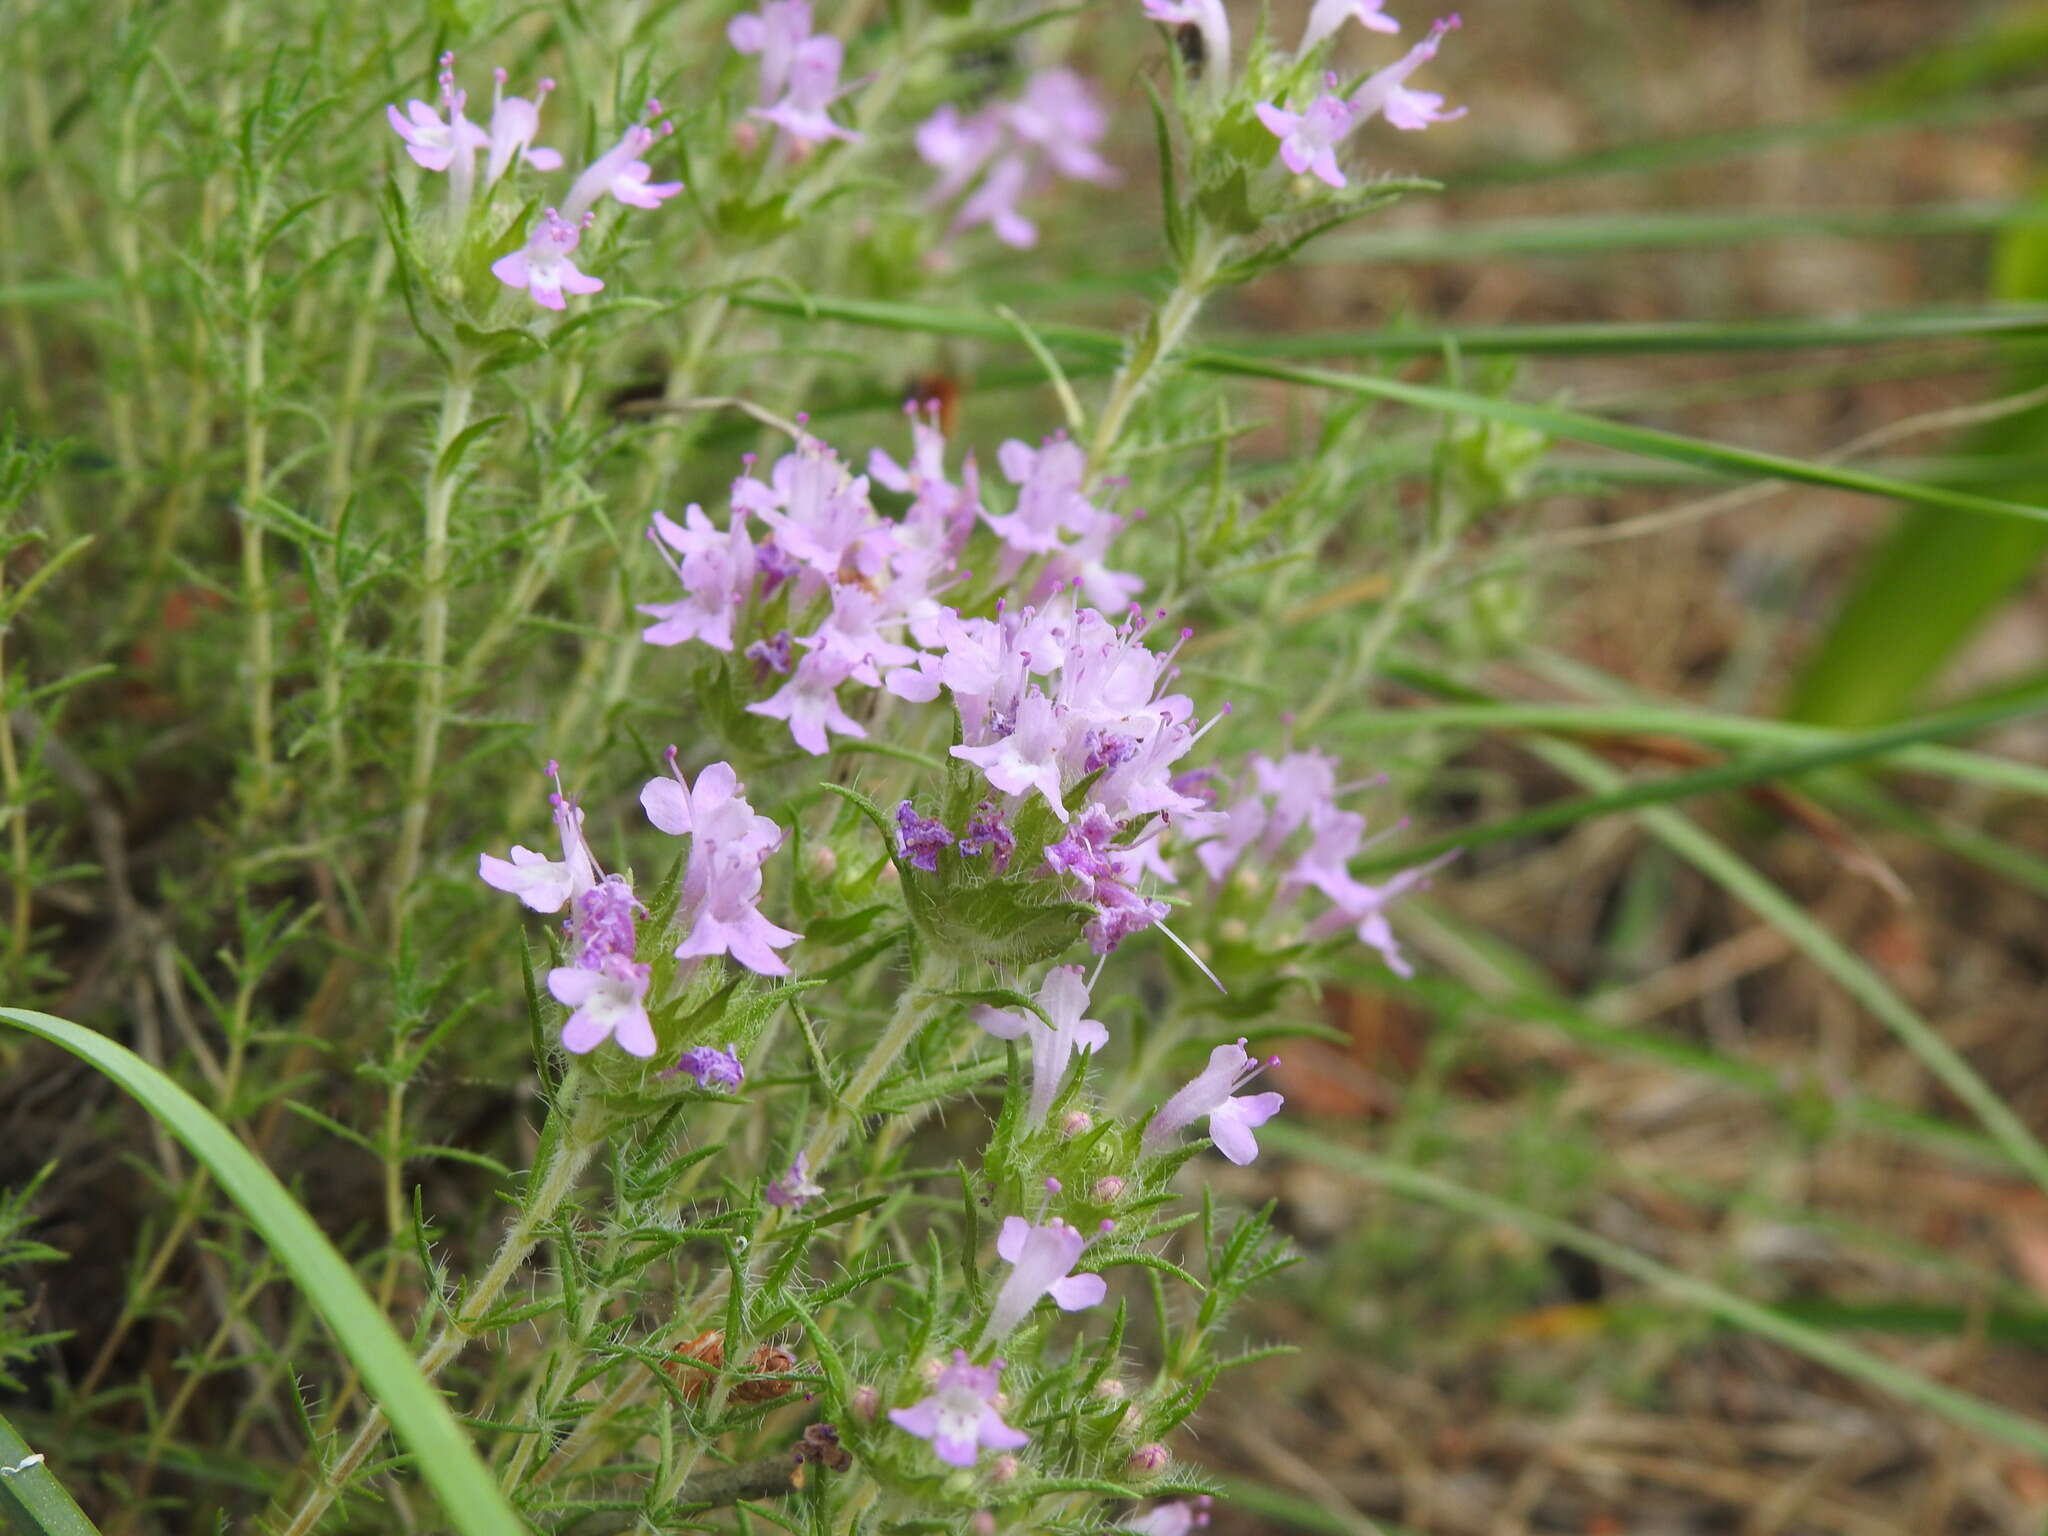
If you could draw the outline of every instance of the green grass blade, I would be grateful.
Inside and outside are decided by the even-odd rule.
[[[1834,209],[1802,207],[1579,215],[1459,223],[1441,230],[1383,230],[1331,238],[1306,249],[1301,259],[1310,264],[1479,261],[1507,257],[1605,256],[1615,251],[1727,246],[1796,238],[1917,238],[2048,227],[2048,211],[2023,201],[1917,205],[1907,207]]]
[[[0,1513],[20,1536],[99,1536],[97,1531],[50,1469],[13,1428],[4,1415],[0,1415]]]
[[[1396,402],[1445,415],[1476,417],[1534,429],[1549,436],[1689,465],[1725,476],[1781,480],[1879,496],[1952,511],[2048,523],[2048,508],[1994,499],[1934,485],[1917,485],[1855,470],[1725,445],[1564,409],[1366,375],[1311,368],[1206,347],[1183,355],[1182,366],[1222,375],[1268,379]],[[1016,344],[1012,329],[998,318],[942,307],[808,296],[801,301],[775,292],[737,295],[733,302],[758,310],[809,319],[821,318],[928,334],[970,336]],[[1121,336],[1077,325],[1034,325],[1040,340],[1052,348],[1071,347],[1097,353],[1122,349]]]
[[[1787,711],[1795,718],[1821,724],[1862,727],[1894,717],[1912,704],[2048,554],[2048,528],[2019,524],[1961,526],[1924,508],[1912,508],[1871,558],[1795,683]],[[2048,233],[2026,228],[2011,232],[2001,244],[1993,286],[2001,299],[2032,300],[2048,297]],[[1968,452],[1994,459],[2036,448],[2048,432],[2048,407],[1987,423],[1972,436]],[[2029,501],[2048,500],[2048,481],[2031,477],[1997,486],[2000,496]],[[2004,387],[2015,394],[2048,385],[2048,368],[2014,366]],[[2048,193],[2033,205],[2048,212]]]
[[[1630,784],[1575,800],[1559,802],[1370,857],[1353,865],[1359,874],[1390,870],[1423,862],[1447,852],[1530,835],[1643,806],[1675,802],[1701,794],[1779,780],[1873,758],[1939,738],[1966,734],[2048,709],[2048,687],[2035,694],[1999,700],[1782,754],[1726,763]]]
[[[2048,1425],[1949,1387],[1717,1285],[1673,1269],[1641,1253],[1584,1228],[1467,1187],[1428,1172],[1345,1146],[1283,1119],[1264,1125],[1259,1136],[1271,1149],[1322,1164],[1409,1199],[1416,1199],[1464,1216],[1520,1230],[1544,1242],[1574,1251],[1720,1320],[1777,1343],[1809,1359],[1980,1434],[2040,1457],[2048,1457]]]
[[[342,1257],[281,1183],[218,1119],[173,1080],[120,1044],[71,1022],[30,1010],[0,1007],[0,1017],[67,1050],[114,1081],[184,1144],[240,1209],[328,1325],[386,1415],[398,1440],[414,1456],[417,1471],[439,1498],[449,1524],[464,1536],[523,1536],[526,1529],[441,1395],[416,1371],[410,1352]]]
[[[1553,734],[1628,734],[1671,735],[1698,742],[1735,746],[1790,746],[1849,740],[1847,733],[1797,723],[1662,706],[1470,703],[1382,711],[1345,722],[1347,738],[1360,740],[1437,729],[1462,729]],[[1941,746],[1924,745],[1899,748],[1888,756],[1888,767],[2048,798],[2048,769],[2017,760]]]

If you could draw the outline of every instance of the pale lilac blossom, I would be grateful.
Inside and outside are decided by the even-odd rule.
[[[479,860],[479,878],[495,889],[517,895],[530,910],[552,914],[597,884],[596,866],[582,832],[583,812],[570,797],[563,794],[558,783],[549,800],[563,856],[559,861],[548,860],[544,854],[514,844],[508,860],[484,853]],[[549,762],[549,775],[556,775],[556,764]]]
[[[1337,161],[1336,149],[1362,119],[1352,105],[1331,90],[1324,91],[1304,112],[1291,112],[1269,103],[1258,103],[1255,109],[1262,124],[1280,140],[1279,157],[1293,174],[1312,174],[1333,188],[1343,189],[1348,181]],[[1334,75],[1327,82],[1334,87]]]
[[[1400,29],[1399,22],[1384,13],[1385,0],[1315,0],[1296,55],[1303,56],[1338,32],[1346,21],[1355,20],[1366,29],[1383,34],[1397,34]]]
[[[1004,1040],[1023,1038],[1030,1044],[1032,1084],[1026,1115],[1034,1124],[1042,1121],[1055,1101],[1074,1053],[1090,1054],[1108,1045],[1108,1031],[1101,1022],[1084,1016],[1090,1001],[1089,989],[1079,966],[1053,967],[1034,998],[1044,1018],[1025,1009],[981,1007],[975,1011],[976,1022],[991,1035]]]
[[[1107,132],[1110,118],[1086,80],[1070,69],[1057,67],[1035,71],[1007,112],[1008,125],[1017,138],[1041,152],[1047,164],[1062,178],[1106,184],[1119,180],[1117,171],[1094,148]]]
[[[1434,23],[1428,36],[1407,52],[1402,59],[1372,75],[1351,97],[1348,104],[1355,123],[1362,124],[1378,114],[1397,130],[1413,131],[1464,117],[1467,108],[1446,110],[1442,94],[1410,89],[1406,83],[1415,71],[1436,57],[1443,36],[1461,26],[1461,18],[1455,14]]]
[[[452,53],[443,53],[437,78],[443,103],[449,114],[446,123],[431,105],[418,99],[409,100],[404,114],[394,105],[387,105],[387,120],[406,146],[408,154],[421,167],[432,172],[455,172],[458,176],[472,169],[474,152],[492,142],[489,133],[465,117],[466,94],[455,85]]]
[[[1140,1536],[1189,1536],[1190,1532],[1210,1525],[1212,1498],[1205,1494],[1190,1500],[1175,1500],[1155,1505],[1150,1509],[1127,1517],[1116,1524],[1116,1529]]]
[[[1060,754],[1066,739],[1066,724],[1050,699],[1034,688],[1019,704],[1010,731],[983,746],[955,745],[950,754],[979,767],[992,786],[1010,795],[1025,795],[1035,790],[1042,795],[1057,818],[1064,823],[1070,817],[1062,797]]]
[[[1105,183],[1117,180],[1117,173],[1095,148],[1106,132],[1108,118],[1090,86],[1071,70],[1056,68],[1034,73],[1014,102],[993,103],[966,117],[951,103],[940,107],[920,125],[913,140],[919,156],[939,174],[924,200],[934,210],[962,197],[947,231],[948,239],[987,223],[999,240],[1019,249],[1036,244],[1038,227],[1019,205],[1059,178]]]
[[[972,1365],[965,1350],[955,1349],[952,1362],[939,1372],[931,1394],[910,1408],[890,1410],[889,1420],[912,1435],[930,1441],[939,1460],[952,1467],[973,1467],[982,1448],[1002,1451],[1020,1449],[1031,1437],[1003,1422],[997,1405],[1002,1361],[983,1367]]]
[[[1255,1159],[1259,1150],[1251,1131],[1271,1118],[1284,1105],[1284,1097],[1276,1091],[1238,1097],[1236,1092],[1268,1067],[1278,1064],[1277,1056],[1262,1063],[1246,1055],[1244,1038],[1215,1048],[1204,1071],[1168,1099],[1148,1122],[1141,1140],[1141,1150],[1148,1156],[1162,1153],[1185,1127],[1206,1117],[1210,1136],[1218,1149],[1234,1164],[1247,1165]]]
[[[812,34],[812,18],[809,0],[766,0],[759,12],[739,15],[728,23],[727,38],[734,50],[744,55],[759,55],[759,101],[766,106],[780,99],[787,89],[799,46]]]
[[[833,122],[828,110],[850,87],[842,87],[840,77],[843,61],[843,46],[839,38],[823,34],[808,37],[795,48],[784,93],[772,106],[754,109],[756,115],[774,123],[799,145],[810,146],[834,140],[859,141],[864,135]]]
[[[496,184],[517,160],[539,171],[556,171],[564,161],[559,151],[532,142],[538,133],[541,107],[556,84],[551,78],[540,79],[533,100],[503,94],[508,73],[502,68],[494,70],[494,102],[488,138],[489,151],[484,180],[486,188]]]
[[[774,925],[758,909],[763,879],[758,865],[729,854],[711,859],[704,895],[687,935],[674,952],[679,960],[725,954],[757,974],[773,976],[787,975],[790,967],[774,951],[792,946],[802,936]]]
[[[603,280],[583,272],[572,259],[584,227],[566,219],[554,209],[546,209],[524,246],[492,263],[491,272],[507,286],[526,290],[541,307],[559,311],[565,308],[565,294],[583,295],[603,290]]]
[[[565,1024],[561,1043],[574,1054],[585,1054],[610,1037],[629,1053],[643,1059],[654,1055],[657,1043],[645,1005],[651,967],[634,959],[636,938],[634,915],[639,906],[625,880],[613,874],[575,898],[567,925],[570,964],[551,968],[547,986],[557,1001],[574,1009]]]
[[[660,102],[651,99],[645,106],[649,121],[630,124],[618,141],[578,174],[563,205],[563,217],[578,220],[606,194],[627,205],[651,209],[682,190],[682,182],[652,183],[643,155],[659,138],[673,132],[673,123],[660,118]]]
[[[816,757],[829,752],[829,736],[834,733],[859,739],[867,737],[867,729],[845,712],[835,692],[853,670],[843,657],[832,651],[817,649],[802,657],[789,680],[770,698],[745,706],[750,713],[787,722],[796,745]]]
[[[1042,1297],[1050,1297],[1060,1309],[1072,1312],[1101,1304],[1108,1290],[1102,1275],[1072,1273],[1088,1242],[1078,1229],[1056,1218],[1044,1224],[1034,1224],[1017,1215],[1005,1219],[996,1242],[997,1254],[1013,1267],[997,1292],[982,1338],[999,1343],[1022,1322]]]
[[[752,591],[756,568],[755,550],[747,534],[743,515],[735,514],[727,531],[719,532],[700,507],[692,503],[680,525],[661,511],[654,512],[649,537],[684,587],[685,597],[670,603],[638,605],[640,612],[658,621],[642,630],[643,641],[665,647],[696,639],[725,652],[733,649],[733,621]]]
[[[761,865],[781,845],[782,832],[773,820],[753,812],[729,763],[713,763],[700,772],[694,787],[681,776],[675,747],[667,754],[672,777],[651,779],[642,787],[641,804],[651,823],[664,832],[692,839],[679,899],[678,922],[686,934],[674,951],[679,959],[725,954],[761,975],[787,975],[788,966],[774,951],[790,946],[801,936],[774,925],[757,910],[762,886]]]

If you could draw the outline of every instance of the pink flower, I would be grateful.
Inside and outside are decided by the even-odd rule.
[[[506,72],[502,68],[494,71],[494,103],[488,139],[489,149],[484,182],[486,188],[497,183],[516,159],[540,171],[558,170],[564,161],[557,150],[532,144],[539,128],[540,109],[546,97],[555,87],[553,79],[540,79],[534,100],[504,95]]]
[[[1015,249],[1032,249],[1038,241],[1037,224],[1018,210],[1017,203],[1028,189],[1029,165],[1018,155],[1006,155],[999,159],[957,211],[948,234],[959,234],[986,223],[999,240]]]
[[[731,491],[734,510],[758,516],[768,525],[781,552],[829,582],[877,578],[888,559],[887,539],[869,498],[867,478],[853,476],[835,451],[817,438],[802,437],[794,451],[778,457],[767,483],[747,475],[735,480]]]
[[[675,949],[676,958],[683,959],[729,954],[735,961],[758,974],[774,976],[787,975],[789,967],[774,951],[794,945],[802,936],[773,924],[757,910],[763,882],[759,867],[744,857],[725,852],[711,858],[703,898],[685,939]]]
[[[555,999],[574,1010],[565,1024],[562,1040],[565,1050],[585,1054],[610,1037],[630,1054],[644,1059],[655,1054],[656,1041],[645,1006],[651,967],[634,961],[635,942],[634,913],[639,907],[623,878],[613,876],[577,897],[568,926],[572,964],[551,968],[547,984]]]
[[[1159,1155],[1184,1127],[1206,1116],[1210,1135],[1217,1147],[1231,1162],[1245,1166],[1255,1159],[1259,1150],[1251,1131],[1271,1118],[1284,1105],[1284,1097],[1275,1091],[1240,1097],[1234,1093],[1279,1058],[1260,1063],[1247,1056],[1244,1039],[1214,1048],[1204,1071],[1172,1096],[1155,1114],[1142,1133],[1141,1150],[1147,1155]]]
[[[1280,159],[1293,174],[1312,173],[1333,188],[1342,189],[1348,182],[1336,159],[1336,149],[1362,118],[1342,97],[1325,92],[1303,113],[1293,113],[1268,103],[1259,103],[1255,109],[1262,124],[1281,140]]]
[[[424,169],[435,172],[452,171],[452,179],[461,184],[458,206],[466,206],[468,183],[473,174],[474,151],[490,143],[490,136],[464,116],[467,94],[456,86],[453,53],[445,52],[439,57],[437,81],[449,118],[445,124],[431,105],[414,98],[402,115],[395,105],[387,105],[387,122],[406,144],[409,155]]]
[[[1357,124],[1381,114],[1395,129],[1413,131],[1464,117],[1467,109],[1444,110],[1442,94],[1407,89],[1406,81],[1420,67],[1434,58],[1444,35],[1462,24],[1456,14],[1435,22],[1427,38],[1409,51],[1402,59],[1372,75],[1350,98],[1349,107]]]
[[[996,1244],[998,1255],[1014,1266],[998,1291],[982,1338],[998,1342],[1014,1330],[1042,1297],[1049,1296],[1062,1311],[1077,1311],[1100,1304],[1106,1296],[1107,1284],[1099,1274],[1072,1274],[1087,1242],[1078,1229],[1058,1219],[1036,1226],[1015,1215],[1004,1220]]]
[[[1345,21],[1354,19],[1369,30],[1385,34],[1396,34],[1400,29],[1398,21],[1384,14],[1385,0],[1315,0],[1298,49],[1298,56],[1304,55],[1337,32]]]
[[[1108,1045],[1108,1029],[1098,1021],[1083,1017],[1091,997],[1080,966],[1064,966],[1051,969],[1034,999],[1046,1019],[1022,1009],[976,1008],[975,1019],[986,1032],[1002,1040],[1027,1038],[1031,1050],[1032,1086],[1027,1114],[1033,1123],[1042,1121],[1051,1108],[1074,1052],[1091,1053]]]
[[[830,650],[818,649],[801,658],[788,682],[768,699],[746,706],[748,712],[786,721],[797,744],[811,755],[824,755],[829,749],[829,732],[864,739],[867,730],[845,713],[837,700],[836,689],[852,672],[843,658]]]
[[[980,1449],[1015,1450],[1028,1443],[1030,1437],[1004,1423],[996,1406],[1002,1361],[983,1368],[972,1365],[965,1351],[956,1349],[952,1363],[942,1370],[933,1384],[934,1392],[910,1408],[890,1410],[889,1420],[912,1435],[931,1441],[939,1459],[952,1467],[973,1467]]]
[[[1055,433],[1036,449],[1017,439],[1007,440],[998,451],[998,462],[1006,479],[1018,488],[1016,507],[1010,514],[987,515],[985,520],[1009,549],[1020,555],[1049,554],[1061,548],[1059,534],[1063,531],[1086,536],[1105,515],[1089,501],[1083,491],[1087,468],[1085,453],[1065,433]]]
[[[583,813],[577,805],[560,791],[559,780],[550,801],[563,855],[561,861],[550,861],[542,854],[514,844],[508,861],[485,853],[479,858],[479,877],[495,889],[519,896],[524,905],[537,912],[553,913],[597,884],[596,866],[582,833]],[[549,763],[550,774],[555,773],[555,764]]]
[[[1064,178],[1110,184],[1119,179],[1116,170],[1096,152],[1094,146],[1107,132],[1109,117],[1085,79],[1067,68],[1049,68],[1033,73],[1021,94],[1008,108],[1007,123],[1017,138],[1041,151],[1052,169]]]
[[[756,569],[755,550],[745,531],[744,516],[735,513],[729,530],[721,534],[698,505],[687,506],[683,525],[656,510],[649,536],[681,581],[687,596],[671,603],[639,605],[639,611],[658,621],[642,630],[645,642],[666,647],[694,639],[728,653],[733,647],[732,625],[736,613],[751,594]],[[681,558],[671,559],[663,545]]]
[[[604,281],[581,271],[570,257],[580,243],[580,229],[553,209],[547,209],[524,246],[493,263],[490,271],[509,287],[526,289],[540,306],[558,311],[565,309],[565,293],[583,295],[603,290]]]
[[[769,1205],[800,1210],[803,1205],[825,1193],[824,1188],[812,1179],[809,1173],[807,1154],[799,1152],[786,1174],[770,1181],[763,1196]]]
[[[1060,758],[1066,739],[1066,727],[1051,701],[1034,688],[1017,707],[1013,730],[983,746],[953,746],[951,755],[976,765],[994,787],[1008,794],[1022,795],[1037,789],[1062,823],[1069,818],[1062,797]]]
[[[1000,108],[991,108],[964,118],[951,103],[941,106],[916,129],[913,144],[920,158],[939,172],[939,178],[925,196],[928,205],[942,205],[967,187],[981,167],[996,153],[1005,138],[1005,124]]]
[[[743,55],[759,55],[759,101],[765,104],[779,100],[787,89],[798,49],[811,34],[812,22],[810,0],[766,0],[759,12],[739,15],[728,24],[727,35],[730,46]]]
[[[771,107],[754,109],[756,114],[776,124],[800,144],[811,145],[838,139],[858,142],[863,136],[858,132],[840,127],[829,117],[829,108],[844,92],[839,80],[843,59],[843,46],[837,36],[813,35],[796,46],[784,95]]]
[[[606,194],[629,206],[653,208],[682,190],[682,182],[649,183],[650,170],[641,155],[659,138],[673,131],[673,124],[659,117],[661,103],[650,99],[645,110],[654,124],[636,123],[629,126],[617,142],[579,173],[562,208],[565,219],[578,220]]]
[[[1191,1500],[1175,1500],[1159,1504],[1142,1513],[1130,1516],[1116,1523],[1115,1529],[1141,1536],[1188,1536],[1191,1531],[1210,1525],[1212,1498],[1205,1494]]]

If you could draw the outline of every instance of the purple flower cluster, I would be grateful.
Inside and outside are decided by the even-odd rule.
[[[1372,75],[1348,97],[1338,91],[1338,76],[1327,74],[1323,92],[1302,111],[1290,111],[1272,103],[1259,103],[1256,109],[1261,123],[1280,140],[1279,158],[1292,174],[1312,174],[1333,188],[1342,189],[1349,183],[1337,160],[1337,151],[1350,134],[1378,116],[1397,129],[1411,131],[1464,117],[1466,108],[1446,109],[1442,94],[1411,89],[1406,82],[1422,65],[1434,59],[1444,35],[1462,24],[1455,14],[1436,23],[1427,37],[1399,60]],[[1318,26],[1326,21],[1332,31],[1349,11],[1337,7],[1333,22],[1320,4],[1312,17],[1308,37],[1319,43]],[[1362,15],[1384,21],[1375,6]],[[1304,50],[1315,45],[1305,37]]]
[[[682,182],[654,182],[644,152],[673,126],[660,118],[660,103],[649,101],[646,122],[630,125],[618,141],[578,174],[561,206],[545,208],[522,246],[493,262],[491,272],[509,287],[525,290],[539,306],[564,310],[566,295],[600,292],[604,281],[581,270],[572,257],[594,218],[593,206],[607,195],[625,206],[652,209],[682,190]],[[402,114],[395,104],[387,106],[387,119],[418,166],[449,177],[451,212],[458,222],[465,218],[476,186],[475,154],[488,149],[482,188],[489,190],[518,162],[543,172],[560,169],[564,162],[558,150],[536,145],[541,107],[555,82],[542,78],[533,99],[504,95],[505,70],[495,70],[494,106],[488,132],[465,117],[467,94],[456,85],[453,53],[442,54],[438,79],[446,119],[430,104],[414,98]]]
[[[1039,237],[1036,224],[1019,210],[1019,203],[1057,178],[1108,184],[1118,179],[1115,170],[1094,148],[1107,130],[1107,116],[1086,82],[1071,70],[1056,67],[1033,74],[1016,100],[993,103],[968,116],[949,104],[938,109],[916,130],[916,152],[938,175],[924,201],[935,210],[959,199],[948,229],[948,239],[985,223],[1004,244],[1029,249]]]
[[[1195,855],[1209,876],[1220,883],[1242,864],[1253,863],[1278,872],[1278,892],[1285,898],[1313,888],[1331,904],[1308,925],[1309,937],[1324,937],[1348,928],[1383,957],[1389,968],[1404,977],[1413,973],[1392,932],[1386,913],[1396,899],[1425,885],[1432,871],[1454,854],[1402,872],[1378,886],[1354,879],[1348,864],[1371,840],[1364,839],[1365,817],[1337,806],[1336,761],[1323,752],[1293,752],[1276,759],[1254,754],[1246,779],[1229,805],[1201,816]]]
[[[728,25],[727,39],[738,53],[759,58],[759,104],[752,113],[776,125],[795,145],[807,147],[834,139],[857,140],[862,136],[833,122],[828,110],[850,87],[840,85],[844,46],[836,36],[813,33],[810,0],[765,0],[760,10],[735,17]]]

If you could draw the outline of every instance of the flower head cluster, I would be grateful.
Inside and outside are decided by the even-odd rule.
[[[724,954],[763,975],[787,975],[789,966],[775,952],[796,942],[801,936],[772,924],[757,908],[762,889],[761,866],[783,841],[777,823],[753,812],[730,765],[719,761],[703,769],[693,787],[679,771],[676,747],[668,748],[671,777],[650,779],[641,790],[641,804],[650,822],[665,833],[691,838],[676,920],[685,934],[673,953],[681,960]],[[737,1061],[732,1061],[730,1078],[723,1086],[737,1086]]]
[[[1464,117],[1466,108],[1447,109],[1441,94],[1409,88],[1407,81],[1421,66],[1434,58],[1444,35],[1461,24],[1455,15],[1437,22],[1426,37],[1399,60],[1372,75],[1348,97],[1340,91],[1336,74],[1326,74],[1323,91],[1306,107],[1297,111],[1262,102],[1255,108],[1261,122],[1280,141],[1279,158],[1292,174],[1312,174],[1333,188],[1343,189],[1348,183],[1336,153],[1352,132],[1379,116],[1397,129],[1411,131]],[[1311,19],[1310,36],[1315,36],[1318,20],[1328,21],[1320,5]],[[1375,7],[1368,14],[1383,21]],[[1339,7],[1338,22],[1348,13]],[[1304,50],[1315,45],[1305,39]]]
[[[631,125],[619,140],[578,175],[561,205],[544,209],[521,246],[493,262],[492,273],[508,287],[525,290],[542,308],[565,309],[566,296],[600,292],[604,281],[581,270],[573,255],[594,218],[593,207],[607,195],[627,207],[654,208],[683,189],[681,182],[655,182],[643,153],[673,126],[660,118],[659,102],[647,103],[647,121]],[[430,104],[414,99],[402,113],[394,104],[387,107],[387,119],[418,166],[449,177],[451,215],[458,224],[466,218],[476,183],[475,153],[488,150],[482,186],[488,191],[518,163],[546,173],[563,167],[560,151],[536,144],[542,105],[555,82],[542,78],[532,99],[505,95],[506,71],[494,71],[494,104],[488,131],[466,118],[467,95],[456,83],[453,54],[442,54],[438,79],[446,119]]]
[[[1365,817],[1338,807],[1337,762],[1326,754],[1311,751],[1286,754],[1277,759],[1255,754],[1232,802],[1203,816],[1195,855],[1212,880],[1222,881],[1241,865],[1253,864],[1278,874],[1278,893],[1283,899],[1313,889],[1331,905],[1308,924],[1308,936],[1321,938],[1350,928],[1400,976],[1413,973],[1389,925],[1388,910],[1398,898],[1425,885],[1434,869],[1452,855],[1397,874],[1379,886],[1358,880],[1349,873],[1349,862],[1374,839],[1365,839]]]
[[[857,140],[862,136],[833,122],[828,109],[848,89],[840,84],[844,47],[836,36],[813,33],[810,0],[765,0],[760,10],[735,17],[728,25],[727,40],[740,54],[759,57],[759,103],[753,113],[774,124],[797,145],[810,146],[834,139]]]
[[[952,1362],[941,1369],[933,1381],[932,1393],[910,1408],[890,1410],[889,1420],[912,1435],[928,1440],[941,1461],[953,1467],[973,1467],[982,1448],[1004,1451],[1018,1449],[1029,1442],[1029,1436],[1003,1422],[998,1404],[1001,1360],[984,1367],[971,1364],[966,1351],[955,1349]]]
[[[563,1046],[571,1052],[583,1055],[610,1037],[633,1056],[652,1057],[657,1045],[645,1005],[650,967],[635,960],[637,916],[643,910],[623,876],[601,874],[583,834],[583,812],[563,791],[558,779],[551,801],[563,855],[559,862],[516,844],[507,859],[481,854],[478,875],[492,887],[516,895],[532,910],[548,913],[569,909],[564,925],[567,964],[552,968],[547,982],[553,997],[573,1010],[564,1027]],[[548,764],[550,776],[558,775],[557,764]]]
[[[1021,201],[1060,178],[1107,184],[1118,179],[1115,170],[1094,148],[1107,130],[1107,116],[1086,81],[1070,70],[1055,67],[1033,74],[1016,100],[994,103],[970,115],[949,104],[940,108],[918,128],[914,141],[919,156],[938,174],[924,201],[935,209],[958,201],[948,231],[949,238],[985,223],[1002,242],[1021,249],[1035,245],[1037,225],[1018,208]]]

